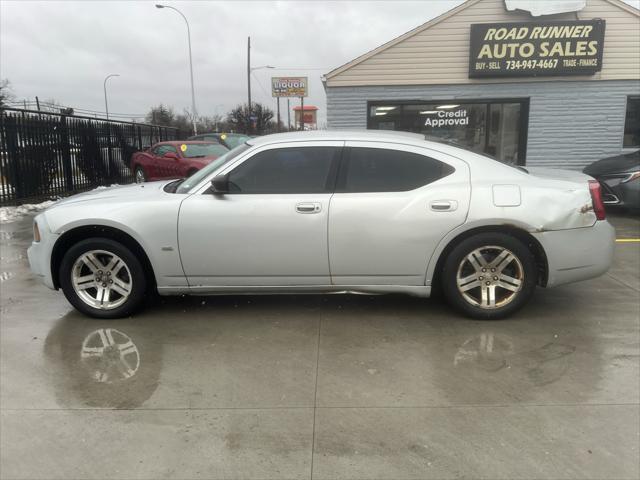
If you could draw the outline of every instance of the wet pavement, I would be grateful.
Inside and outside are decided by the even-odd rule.
[[[473,321],[460,317],[439,301],[396,296],[360,296],[202,297],[161,299],[134,318],[111,321],[90,320],[71,309],[61,293],[48,290],[29,273],[25,250],[31,239],[30,218],[0,226],[0,409],[0,477],[8,479],[118,478],[373,479],[483,478],[488,479],[637,479],[640,475],[640,243],[618,243],[613,270],[599,279],[548,290],[538,289],[532,302],[513,318],[496,322]],[[621,238],[640,238],[640,218],[616,216],[612,220]]]

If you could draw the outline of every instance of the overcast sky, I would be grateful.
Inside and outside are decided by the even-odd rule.
[[[119,73],[121,77],[109,79],[109,112],[143,115],[154,105],[162,103],[172,106],[179,112],[190,106],[190,97],[186,29],[183,19],[175,11],[155,9],[153,1],[26,1],[0,0],[0,78],[9,79],[17,99],[54,99],[67,106],[104,112],[103,79],[109,73]],[[203,1],[165,2],[180,9],[190,21],[197,107],[200,115],[221,113],[246,100],[246,40],[251,35],[252,47],[252,66],[273,65],[279,69],[254,71],[252,81],[252,99],[276,108],[270,93],[270,76],[309,76],[310,95],[304,102],[320,107],[319,121],[324,121],[326,105],[320,76],[459,4],[463,0],[424,0],[375,2],[273,1]],[[281,105],[286,122],[285,101]],[[637,7],[638,0],[628,0]]]

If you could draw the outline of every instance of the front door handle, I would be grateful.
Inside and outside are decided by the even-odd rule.
[[[321,204],[318,202],[304,202],[302,203],[298,203],[295,208],[297,213],[306,214],[315,214],[321,212]]]
[[[438,200],[432,201],[429,205],[431,210],[439,212],[451,211],[455,211],[458,206],[458,202],[454,200]]]

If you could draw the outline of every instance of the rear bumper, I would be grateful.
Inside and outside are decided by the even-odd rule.
[[[535,233],[532,235],[540,242],[546,254],[548,263],[548,273],[547,288],[573,282],[585,280],[602,275],[611,267],[615,245],[615,229],[606,221],[598,221],[591,227]]]

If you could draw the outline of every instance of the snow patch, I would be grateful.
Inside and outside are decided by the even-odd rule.
[[[2,224],[14,222],[29,214],[38,212],[47,208],[55,204],[58,200],[50,200],[36,204],[25,204],[18,206],[14,206],[0,207],[0,224]],[[100,186],[90,191],[109,189],[108,188],[121,186],[118,184],[113,184],[109,186]]]
[[[24,216],[47,208],[56,203],[56,201],[49,200],[38,204],[26,204],[18,206],[0,207],[0,224],[15,222]]]

